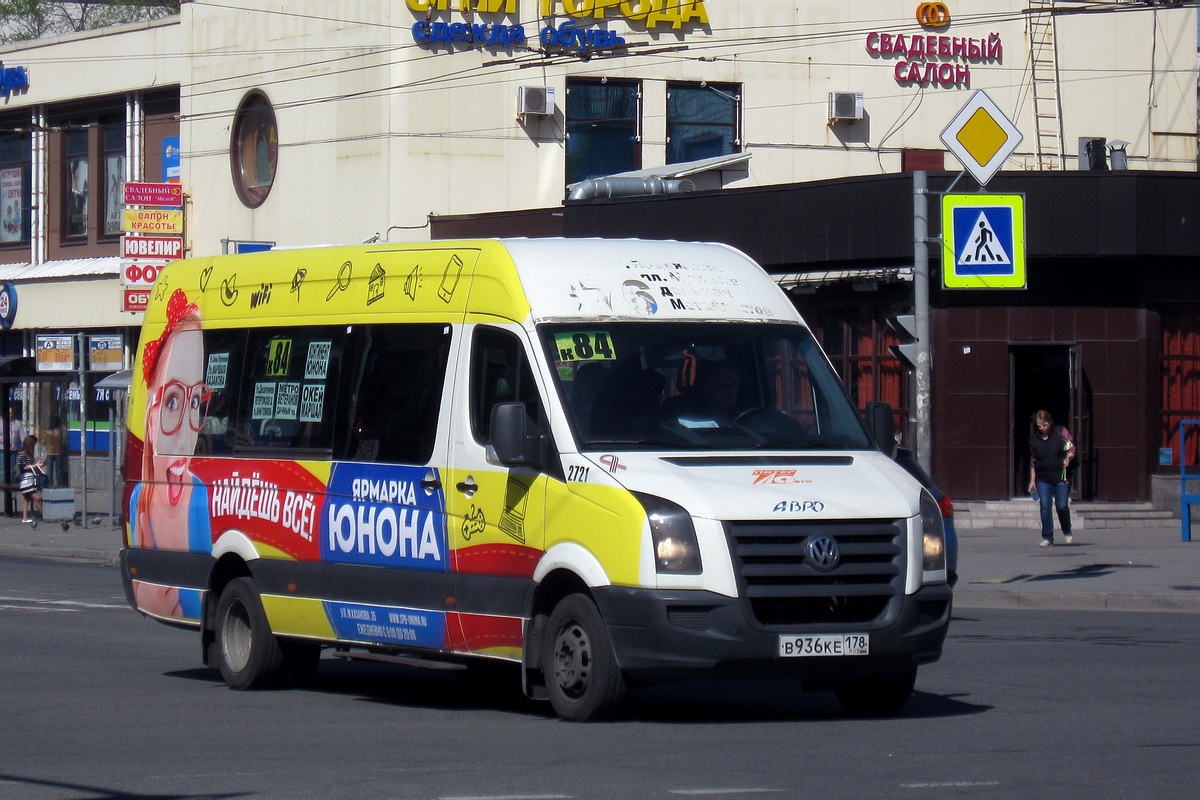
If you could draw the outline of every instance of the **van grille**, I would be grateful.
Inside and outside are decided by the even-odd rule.
[[[753,618],[764,626],[789,626],[825,623],[867,623],[881,617],[891,599],[902,595],[904,586],[904,521],[815,523],[811,522],[731,522],[726,524],[741,594],[747,600]],[[809,539],[823,534],[834,538],[841,555],[840,563],[830,571],[817,570],[806,554]]]

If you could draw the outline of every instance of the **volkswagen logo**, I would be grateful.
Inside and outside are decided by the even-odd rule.
[[[948,6],[941,2],[925,2],[918,5],[916,13],[916,20],[923,26],[937,28],[945,27],[949,24],[951,16]]]
[[[841,557],[840,549],[835,539],[825,534],[809,537],[805,546],[807,560],[814,569],[826,572],[833,570],[839,565]]]

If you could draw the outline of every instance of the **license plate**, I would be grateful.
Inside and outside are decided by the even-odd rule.
[[[778,650],[778,657],[864,656],[869,654],[869,634],[824,634],[820,635],[780,635]]]

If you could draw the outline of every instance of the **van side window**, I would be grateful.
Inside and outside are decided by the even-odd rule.
[[[231,329],[204,329],[205,381],[210,391],[210,397],[202,430],[198,433],[195,456],[228,456],[234,453],[238,391],[246,345],[246,331]]]
[[[343,460],[425,465],[432,459],[451,340],[450,325],[436,324],[417,324],[354,326],[347,338],[344,389],[345,426],[340,424],[335,450],[336,457]]]
[[[235,452],[258,450],[293,450],[328,456],[333,444],[338,380],[341,369],[344,326],[253,328],[248,331],[233,446]]]
[[[491,410],[498,402],[524,401],[528,418],[528,434],[533,435],[541,434],[544,420],[539,396],[529,363],[525,356],[520,340],[510,333],[494,328],[480,327],[475,330],[471,360],[471,422],[473,435],[480,444],[486,443],[490,435]]]

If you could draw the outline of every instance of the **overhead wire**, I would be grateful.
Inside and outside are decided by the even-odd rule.
[[[580,60],[580,67],[572,71],[572,78],[611,74],[614,63],[634,60],[647,64],[648,71],[677,62],[736,60],[740,63],[796,65],[793,59],[771,59],[769,54],[850,42],[882,29],[896,33],[926,33],[914,19],[857,20],[853,26],[832,29],[829,22],[819,21],[726,29],[721,40],[690,40],[684,48],[651,52],[650,42],[612,56],[596,56],[587,61],[572,53],[548,53],[533,47],[509,59],[495,59],[406,81],[273,103],[278,111],[353,101],[378,96],[416,95],[464,84],[479,86],[510,83],[512,70],[547,65],[550,59]],[[191,59],[218,59],[328,52],[339,53],[329,58],[205,78],[189,83],[185,97],[193,103],[211,96],[255,88],[266,91],[296,81],[344,80],[356,74],[389,69],[407,62],[411,49],[426,49],[418,42],[398,44],[390,40],[351,48],[337,47],[290,48],[285,51],[257,48],[251,50],[221,49],[178,56]],[[411,26],[278,9],[251,8],[208,0],[193,0],[193,8],[200,6],[350,26],[364,26],[384,31],[406,30]],[[1115,13],[1146,10],[1146,6],[1134,3],[1095,2],[1057,9],[1054,14]],[[1027,10],[958,15],[955,20],[965,25],[1008,24],[1026,16]],[[506,128],[486,127],[468,131],[370,134],[357,139],[411,135],[466,138],[508,132]],[[193,121],[233,116],[234,109],[226,107],[189,113],[186,118]],[[862,63],[812,62],[830,69],[862,68]],[[1026,77],[1029,65],[1023,63],[1019,69],[989,64],[992,70],[1010,69]],[[1096,68],[1095,72],[1108,78],[1119,77],[1120,71]],[[251,88],[244,85],[247,79],[266,75]],[[1170,8],[1200,5],[1197,0],[1190,0]],[[913,93],[902,89],[890,97],[906,97]],[[772,109],[782,104],[765,104],[754,108]],[[113,60],[146,56],[115,55]],[[530,23],[546,25],[546,20],[536,18]],[[1073,76],[1089,70],[1068,70]],[[444,53],[448,59],[462,51]],[[1144,75],[1144,71],[1129,70],[1131,74]],[[1086,78],[1065,78],[1064,83]]]

